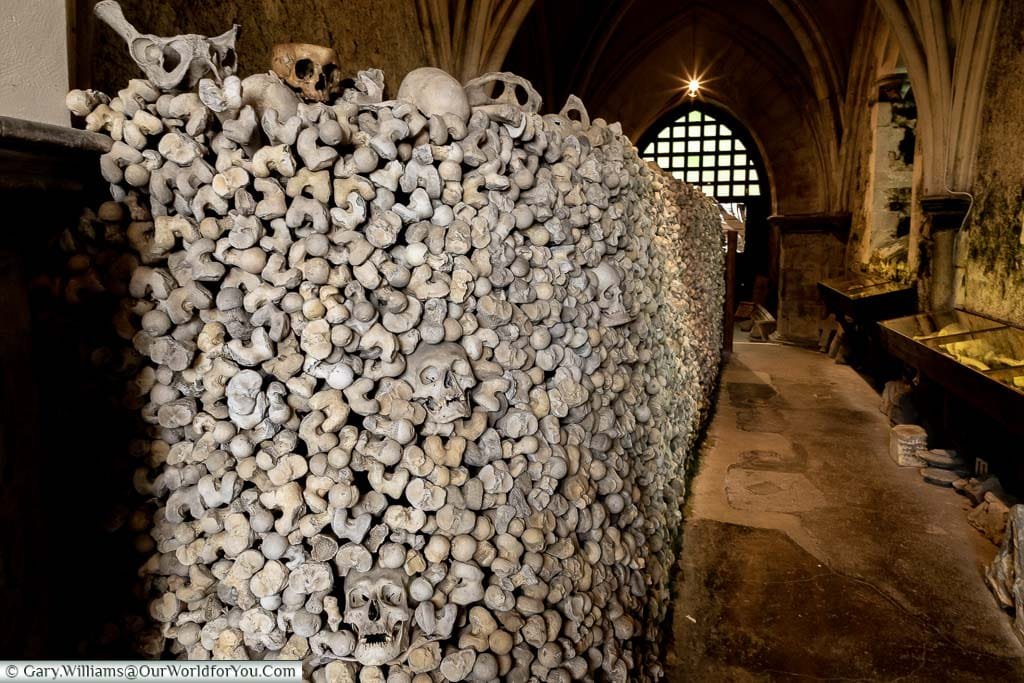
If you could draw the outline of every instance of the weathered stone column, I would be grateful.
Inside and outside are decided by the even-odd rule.
[[[922,308],[929,311],[947,310],[953,308],[956,289],[956,240],[970,206],[970,200],[966,195],[946,194],[922,197],[920,204],[924,218],[922,227],[921,264],[919,287],[919,298]]]

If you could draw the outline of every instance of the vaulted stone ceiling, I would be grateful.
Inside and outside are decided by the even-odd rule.
[[[547,108],[557,110],[568,94],[577,93],[587,104],[591,115],[621,122],[625,131],[635,140],[661,116],[686,100],[685,85],[689,75],[699,75],[705,83],[702,98],[727,110],[748,126],[765,157],[777,210],[791,213],[824,211],[834,204],[838,189],[838,155],[843,132],[843,101],[858,29],[867,4],[861,0],[727,0],[667,3],[656,0],[537,0],[513,45],[504,67],[532,79],[545,98]]]

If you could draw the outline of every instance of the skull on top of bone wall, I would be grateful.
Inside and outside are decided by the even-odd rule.
[[[397,96],[398,100],[406,100],[414,103],[421,112],[428,116],[449,114],[454,116],[463,123],[468,121],[471,111],[465,90],[459,82],[445,71],[432,67],[423,67],[411,71],[401,83]]]
[[[288,43],[275,45],[272,50],[272,68],[275,73],[307,101],[326,102],[334,95],[341,81],[341,73],[338,56],[333,48],[303,43]]]

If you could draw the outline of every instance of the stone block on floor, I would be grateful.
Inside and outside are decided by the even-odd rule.
[[[953,485],[955,490],[969,499],[974,506],[978,505],[983,502],[986,494],[990,491],[996,492],[999,495],[1003,494],[1003,489],[997,477],[993,475],[985,475],[983,476],[973,477],[957,480]]]
[[[932,449],[919,451],[917,455],[927,463],[929,467],[962,472],[965,476],[968,472],[966,461],[958,455],[955,451],[947,449]]]
[[[959,478],[958,474],[950,470],[926,466],[921,469],[920,473],[925,482],[934,485],[947,488],[952,487],[954,482]]]
[[[890,429],[890,456],[897,465],[907,467],[923,467],[927,463],[917,455],[918,451],[927,449],[927,433],[925,429],[917,425],[896,425]]]

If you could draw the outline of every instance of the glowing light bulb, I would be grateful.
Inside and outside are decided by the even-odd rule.
[[[690,80],[687,87],[688,93],[690,97],[696,97],[701,87],[701,82],[696,78]]]

